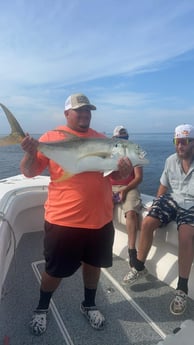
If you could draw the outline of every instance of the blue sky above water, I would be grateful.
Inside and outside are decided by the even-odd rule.
[[[1,48],[0,61],[0,102],[5,104],[13,113],[21,124],[25,131],[32,133],[41,133],[65,122],[63,113],[65,100],[71,93],[84,92],[97,107],[97,111],[93,111],[92,126],[100,131],[111,132],[117,124],[121,124],[127,127],[131,133],[146,132],[173,132],[175,126],[182,123],[194,123],[194,90],[193,86],[194,66],[194,2],[189,0],[120,0],[54,0],[35,0],[31,2],[24,0],[9,0],[1,3],[0,20],[0,44]],[[4,133],[10,129],[0,110],[1,120],[0,132]]]

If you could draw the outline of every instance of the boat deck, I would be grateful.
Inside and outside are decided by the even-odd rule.
[[[184,315],[178,317],[170,314],[169,309],[169,304],[173,296],[173,289],[151,275],[142,278],[138,283],[128,287],[121,286],[121,282],[128,269],[126,261],[116,256],[112,268],[102,270],[96,301],[107,320],[105,330],[97,331],[91,328],[79,310],[79,305],[83,298],[83,287],[80,269],[72,277],[64,279],[53,297],[48,317],[48,328],[46,333],[39,337],[31,335],[28,328],[29,321],[38,301],[39,294],[40,275],[45,263],[42,255],[43,231],[24,234],[18,246],[4,286],[3,296],[0,306],[0,344],[7,345],[78,345],[155,345],[169,334],[185,320],[194,318],[194,301],[190,299],[188,307]]]

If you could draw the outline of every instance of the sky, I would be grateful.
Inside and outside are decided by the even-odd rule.
[[[9,108],[27,133],[42,133],[64,123],[64,102],[71,93],[84,93],[97,108],[92,114],[91,127],[99,131],[111,133],[116,125],[123,125],[131,133],[173,132],[176,126],[183,123],[194,123],[194,0],[32,0],[9,0],[1,1],[0,18],[0,102]],[[8,133],[9,126],[1,110],[0,133]]]

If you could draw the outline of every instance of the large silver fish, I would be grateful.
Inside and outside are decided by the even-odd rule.
[[[64,176],[68,177],[82,172],[91,171],[98,171],[102,172],[106,175],[113,171],[118,171],[118,159],[125,156],[129,158],[133,166],[143,166],[149,162],[145,157],[146,153],[142,150],[140,146],[130,141],[117,138],[82,138],[75,136],[69,137],[67,132],[63,131],[67,138],[59,141],[44,143],[40,142],[37,149],[47,157],[53,160],[64,169],[66,173]],[[11,129],[11,134],[0,139],[0,146],[16,144],[20,143],[25,136],[24,132],[12,113],[1,103],[0,104],[9,122]]]

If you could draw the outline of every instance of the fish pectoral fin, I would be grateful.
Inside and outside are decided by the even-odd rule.
[[[88,153],[80,157],[79,159],[81,159],[92,156],[94,157],[98,157],[104,159],[110,157],[110,153],[106,152],[108,153],[104,152],[90,152],[92,153]]]
[[[105,177],[109,175],[114,171],[112,170],[108,171],[105,171],[103,174],[104,178]]]
[[[75,175],[69,172],[64,172],[62,176],[59,178],[55,180],[52,181],[55,182],[61,182],[66,180]]]

